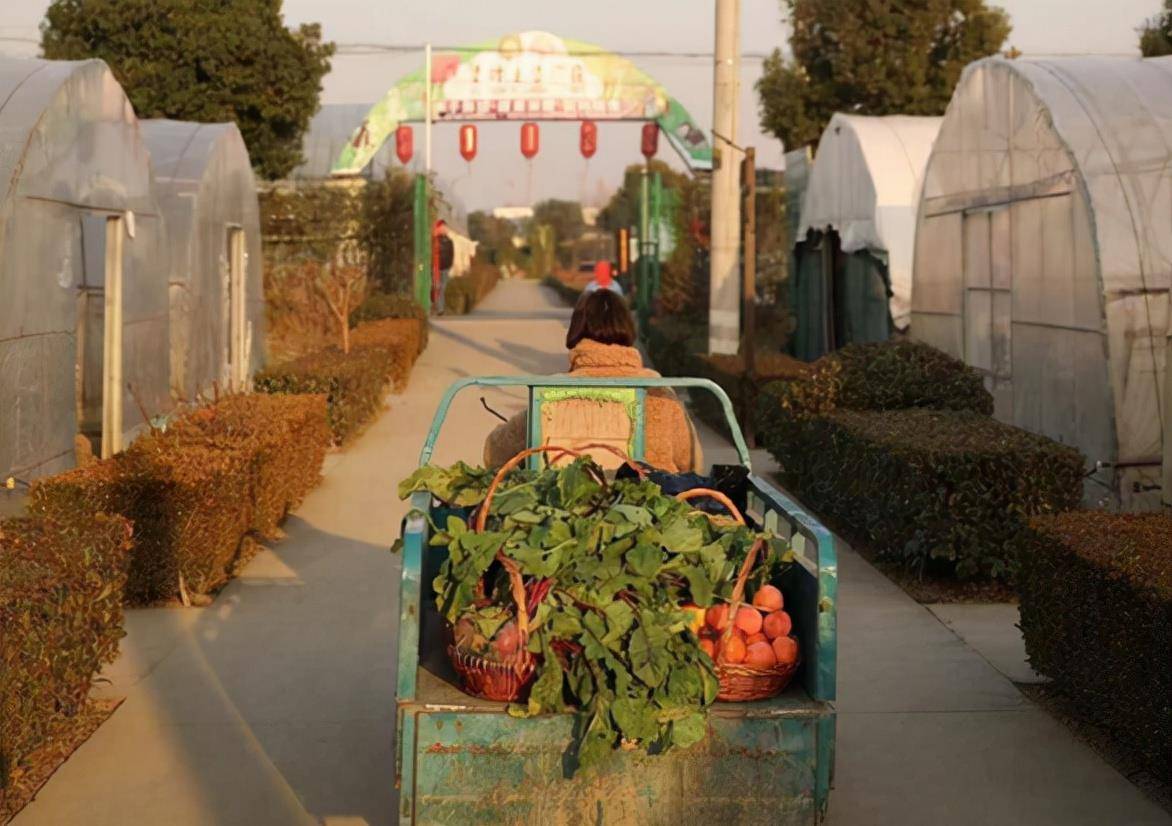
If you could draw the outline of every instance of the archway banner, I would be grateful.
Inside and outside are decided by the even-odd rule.
[[[433,121],[506,120],[654,120],[691,169],[711,169],[712,146],[684,107],[657,82],[628,60],[590,44],[564,39],[544,31],[512,33],[494,41],[433,55],[431,76]],[[425,72],[421,69],[402,78],[376,103],[334,163],[332,175],[358,175],[400,123],[425,120]]]

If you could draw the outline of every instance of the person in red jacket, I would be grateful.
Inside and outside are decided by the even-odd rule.
[[[448,232],[446,223],[441,219],[434,224],[432,236],[432,280],[431,299],[433,313],[443,316],[446,287],[454,260],[454,244]]]

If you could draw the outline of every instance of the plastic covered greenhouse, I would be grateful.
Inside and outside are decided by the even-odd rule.
[[[820,138],[802,204],[800,221],[793,236],[795,265],[794,306],[797,319],[793,354],[809,361],[848,343],[886,340],[897,329],[906,330],[910,315],[912,266],[916,216],[922,177],[941,119],[932,117],[894,116],[872,117],[835,113]]]
[[[105,64],[97,60],[70,63],[0,57],[0,281],[5,299],[0,304],[0,473],[27,479],[73,466],[80,433],[104,456],[117,450],[142,419],[139,410],[160,414],[170,406],[168,364],[157,356],[168,349],[168,289],[162,273],[163,228],[154,196],[150,162],[131,104]]]
[[[142,133],[152,159],[158,201],[167,225],[170,254],[169,270],[171,323],[171,386],[179,397],[189,400],[218,389],[244,389],[264,358],[264,309],[258,200],[248,152],[235,124],[206,124],[164,120],[142,120]]]
[[[985,372],[1000,419],[1078,447],[1088,459],[1088,500],[1136,509],[1157,506],[1160,499],[1169,291],[1172,280],[1172,59],[1086,57],[1039,60],[984,59],[967,67],[949,104],[925,177],[917,234],[912,325],[913,336],[956,355]]]

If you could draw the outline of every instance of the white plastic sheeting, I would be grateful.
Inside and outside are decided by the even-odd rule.
[[[942,119],[935,117],[893,116],[872,117],[836,113],[830,120],[819,141],[802,206],[800,222],[792,241],[795,245],[805,239],[809,230],[823,231],[830,227],[838,232],[844,253],[866,250],[886,261],[892,294],[889,302],[892,319],[898,329],[905,329],[910,321],[915,227],[923,173]]]
[[[142,134],[152,157],[159,205],[167,223],[170,252],[169,267],[171,322],[171,387],[180,398],[193,399],[217,386],[222,389],[242,387],[264,360],[264,309],[259,211],[255,183],[247,149],[235,124],[205,124],[164,120],[141,121]],[[243,256],[232,248],[236,232],[243,233]],[[233,277],[244,290],[233,293]],[[232,301],[243,299],[243,313]]]
[[[63,62],[0,57],[0,331],[0,474],[27,478],[58,471],[74,464],[74,434],[101,428],[104,378],[104,284],[108,225],[122,228],[122,425],[128,432],[141,422],[139,402],[152,416],[169,408],[167,360],[168,314],[167,285],[162,277],[163,227],[154,198],[150,163],[132,107],[108,68],[102,61]]]
[[[949,105],[925,176],[916,243],[912,333],[984,370],[994,394],[999,418],[1079,447],[1098,468],[1089,498],[1126,507],[1150,507],[1161,478],[1169,290],[1172,277],[1172,59],[1087,57],[1043,60],[984,59],[967,67]]]

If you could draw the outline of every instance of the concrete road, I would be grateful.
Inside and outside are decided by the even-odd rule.
[[[552,372],[566,369],[562,342],[567,311],[533,282],[504,281],[471,317],[438,321],[404,395],[390,397],[390,409],[350,449],[328,457],[325,481],[286,524],[287,538],[262,554],[205,609],[157,609],[130,611],[127,637],[103,693],[127,697],[120,709],[63,766],[16,822],[20,826],[159,824],[380,824],[394,823],[393,748],[398,566],[387,550],[406,508],[395,497],[395,484],[413,468],[439,396],[451,380],[474,374]],[[829,821],[837,826],[969,824],[1168,824],[1172,820],[1019,692],[963,640],[845,547],[841,556],[838,763]],[[495,422],[474,392],[458,399],[439,441],[436,460],[479,459],[477,447]],[[498,390],[484,394],[489,404],[505,412],[522,406],[520,394]],[[708,432],[705,447],[713,459],[724,447]]]

